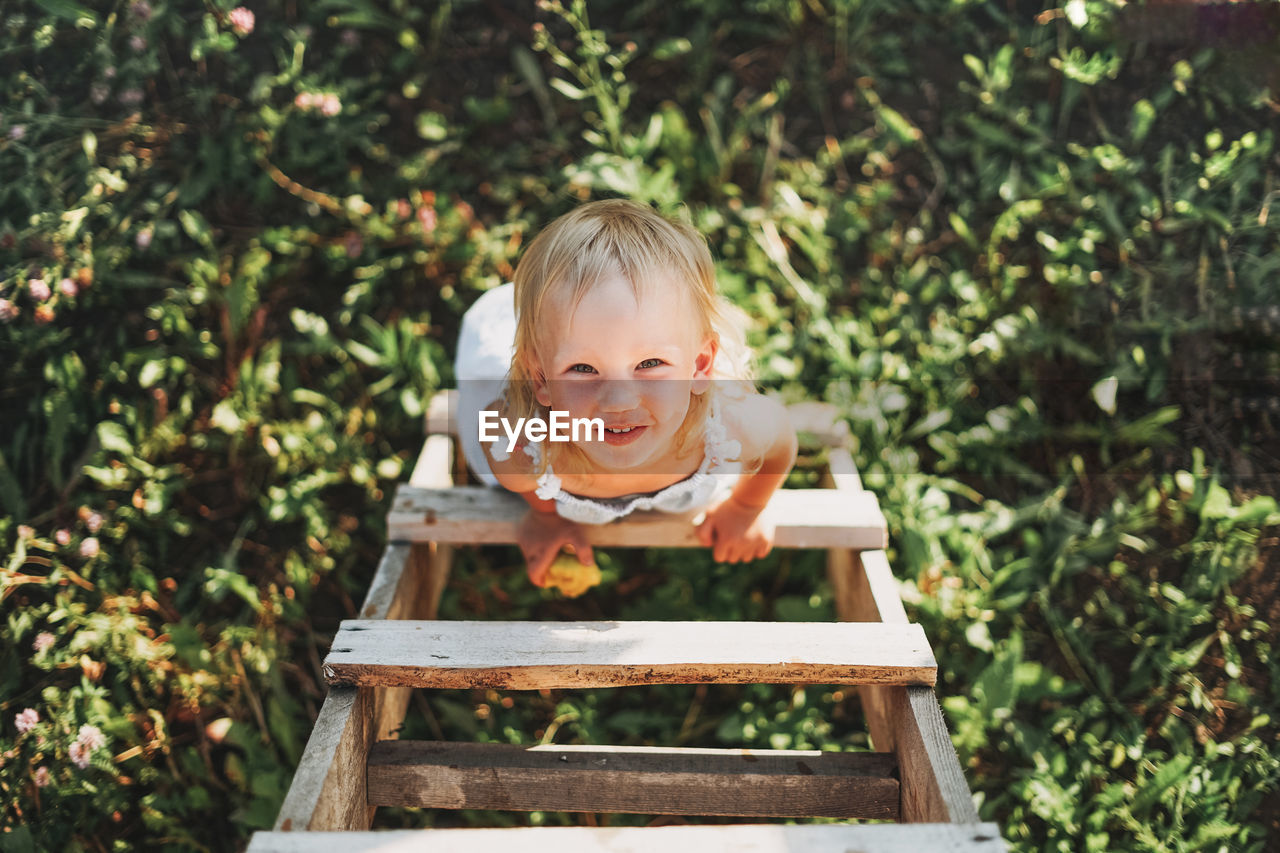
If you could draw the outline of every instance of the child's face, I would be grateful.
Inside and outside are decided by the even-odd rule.
[[[637,297],[628,281],[616,275],[607,277],[585,295],[575,308],[544,320],[541,366],[546,382],[538,388],[538,401],[554,410],[568,411],[571,418],[602,418],[606,427],[604,441],[579,442],[578,446],[594,464],[607,471],[627,471],[649,465],[653,474],[670,461],[676,433],[687,415],[691,393],[704,391],[709,381],[717,345],[699,333],[688,298],[667,282],[659,282]]]

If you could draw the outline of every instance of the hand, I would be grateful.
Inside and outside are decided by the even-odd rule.
[[[540,511],[531,508],[519,522],[517,530],[517,542],[526,560],[529,579],[535,585],[541,587],[546,585],[548,570],[562,549],[575,554],[579,562],[585,566],[594,565],[592,551],[582,527],[551,512]]]
[[[697,528],[698,537],[703,544],[713,548],[713,558],[719,562],[747,562],[765,557],[772,549],[776,526],[764,516],[763,507],[750,507],[736,501],[730,496],[708,509],[704,520]]]

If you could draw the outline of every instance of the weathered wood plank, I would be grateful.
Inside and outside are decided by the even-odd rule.
[[[896,590],[891,572],[882,550],[829,549],[827,559],[827,573],[833,592],[838,618],[844,621],[904,624],[907,619]],[[873,745],[879,750],[893,750],[894,723],[889,719],[887,707],[888,698],[883,687],[863,684],[858,690]],[[834,448],[829,451],[828,469],[823,478],[824,484],[842,493],[859,492],[862,486],[851,455],[846,448]],[[867,571],[868,560],[872,571]]]
[[[389,621],[344,620],[323,668],[330,683],[366,686],[399,685],[439,688],[483,687],[522,689],[597,687],[671,683],[863,683],[931,685],[936,677],[936,663],[920,626],[855,623],[606,622]]]
[[[908,822],[973,824],[978,822],[978,816],[940,708],[931,688],[904,687],[888,689],[887,712],[895,723],[894,750],[899,760],[902,786],[901,820]]]
[[[851,453],[846,447],[833,447],[828,451],[827,468],[824,479],[824,485],[844,491],[855,492],[863,491],[862,483]]]
[[[529,507],[519,496],[502,490],[477,486],[460,486],[445,490],[400,486],[388,517],[388,535],[391,541],[432,541],[454,544],[514,544],[517,525]],[[767,511],[776,523],[776,548],[882,548],[887,544],[886,523],[872,492],[822,489],[783,489],[775,493]],[[690,516],[644,511],[612,524],[585,526],[593,545],[635,547],[701,547]]]
[[[530,748],[500,744],[388,741],[374,745],[369,757],[368,792],[370,805],[419,807],[609,812],[756,817],[832,817],[897,819],[900,786],[894,775],[896,760],[887,754],[805,751],[730,750],[592,746]]]
[[[567,827],[409,830],[353,833],[255,833],[247,853],[313,853],[339,849],[347,853],[433,853],[512,853],[652,853],[656,851],[697,851],[701,853],[905,853],[1007,853],[1008,848],[993,823],[970,825],[938,824],[890,825],[742,825],[609,828]]]
[[[277,830],[367,829],[373,813],[366,805],[364,768],[369,745],[394,733],[400,727],[412,692],[408,687],[384,689],[331,689],[323,704],[275,826]],[[390,545],[384,552],[360,611],[368,619],[433,618],[449,565],[449,549],[428,545]]]
[[[331,688],[322,706],[293,780],[275,824],[276,831],[327,830],[368,830],[373,810],[368,806],[365,769],[369,748],[374,736],[373,690],[369,688]]]
[[[453,485],[453,439],[446,435],[428,435],[425,440],[423,446],[409,480],[410,485],[419,488],[447,488]]]
[[[437,391],[432,397],[429,403],[425,423],[425,432],[429,435],[439,434],[444,435],[457,435],[456,414],[458,393],[456,389],[443,389]]]
[[[879,750],[891,750],[898,756],[902,785],[901,821],[974,823],[979,819],[943,717],[932,690],[869,685],[858,688],[874,746]],[[868,622],[903,625],[909,624],[884,551],[831,553],[828,569],[844,578],[836,601],[839,618],[857,623]]]

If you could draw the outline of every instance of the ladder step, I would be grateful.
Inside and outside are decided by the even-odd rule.
[[[784,683],[934,685],[937,665],[922,628],[919,624],[754,622],[572,622],[344,620],[323,666],[325,678],[334,685],[522,689],[611,687],[647,684],[704,683]]]
[[[898,819],[899,793],[895,757],[890,753],[697,749],[602,746],[524,746],[387,740],[379,742],[369,752],[367,784],[369,805],[462,809],[544,810],[754,817],[826,817]]]
[[[482,486],[455,486],[444,490],[400,485],[388,517],[389,541],[434,542],[454,544],[514,544],[517,524],[527,510],[527,502],[511,492]],[[873,492],[826,489],[781,489],[774,494],[768,509],[776,524],[775,546],[785,548],[832,548],[879,549],[887,546],[886,523]],[[646,511],[610,524],[586,527],[592,544],[607,547],[701,547],[689,516]]]
[[[703,853],[903,853],[1008,853],[995,824],[929,824],[821,825],[725,825],[719,826],[482,828],[380,831],[374,832],[256,832],[246,853],[310,853],[338,849],[348,853],[512,853],[645,853],[694,850]]]

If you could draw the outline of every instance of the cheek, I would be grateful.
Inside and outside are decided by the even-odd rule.
[[[654,382],[647,396],[650,401],[650,408],[661,415],[664,421],[674,421],[677,426],[683,419],[690,403],[690,383],[679,381],[666,380]]]

